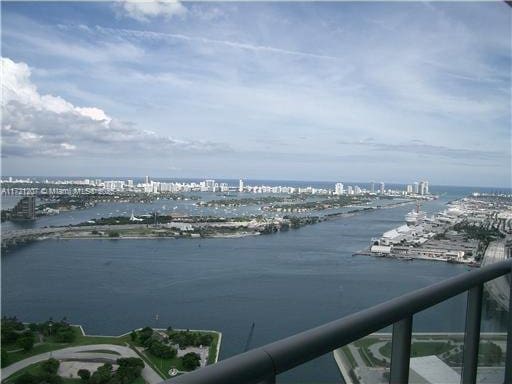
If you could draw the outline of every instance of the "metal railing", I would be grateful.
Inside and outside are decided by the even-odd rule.
[[[468,292],[462,370],[462,384],[472,384],[476,383],[483,289],[484,283],[504,275],[511,275],[512,259],[484,267],[478,270],[471,271],[418,290],[348,316],[232,357],[214,364],[166,381],[167,384],[230,384],[275,383],[276,375],[280,374],[388,326],[393,325],[390,376],[390,384],[406,384],[408,380],[413,315],[464,292]],[[512,383],[512,318],[509,311],[505,365],[505,383]],[[512,308],[512,293],[509,300],[509,308]]]

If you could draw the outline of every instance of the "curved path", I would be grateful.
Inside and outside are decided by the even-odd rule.
[[[20,370],[31,365],[48,359],[52,357],[56,359],[82,359],[86,360],[97,359],[109,359],[114,361],[122,357],[132,357],[141,358],[135,351],[128,347],[109,344],[95,344],[82,346],[70,347],[44,353],[27,358],[6,367],[1,370],[1,378],[3,380]],[[148,384],[158,384],[164,380],[146,363],[142,371],[142,376]],[[120,355],[114,355],[100,352],[96,353],[90,351],[96,351],[98,350],[117,352]]]

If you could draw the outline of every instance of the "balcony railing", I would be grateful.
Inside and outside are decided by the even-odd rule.
[[[511,276],[512,260],[507,260],[445,280],[340,319],[235,356],[198,370],[169,380],[164,383],[171,384],[228,384],[275,383],[276,376],[280,374],[388,326],[393,325],[390,375],[390,384],[403,384],[408,383],[413,315],[428,308],[467,291],[467,303],[462,371],[462,384],[476,384],[482,306],[483,284],[504,275]],[[512,383],[512,320],[509,309],[504,383]],[[512,308],[512,299],[509,299],[509,308]]]

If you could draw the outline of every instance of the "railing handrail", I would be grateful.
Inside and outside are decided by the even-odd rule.
[[[169,380],[165,383],[210,384],[220,383],[225,384],[233,383],[240,384],[259,383],[323,355],[410,316],[469,290],[474,287],[504,275],[510,273],[512,268],[512,260],[506,260],[450,278],[339,319],[221,361],[217,363]]]

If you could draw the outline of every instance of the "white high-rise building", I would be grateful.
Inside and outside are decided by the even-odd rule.
[[[413,185],[413,190],[415,194],[419,194],[419,184],[418,182],[414,182]]]
[[[335,184],[335,194],[338,195],[342,195],[344,192],[344,188],[343,183],[340,182]]]
[[[243,192],[244,190],[244,183],[242,179],[240,179],[239,182],[239,192]]]
[[[425,185],[424,181],[420,181],[422,182],[419,182],[419,193],[420,195],[424,195],[425,193]]]
[[[358,195],[361,194],[362,191],[360,187],[359,186],[355,186],[354,189],[354,193]]]
[[[348,195],[352,195],[354,193],[353,190],[352,186],[348,186],[347,189],[347,193]]]
[[[145,176],[145,182],[143,183],[147,184],[150,184],[150,177],[149,176]]]
[[[412,194],[413,190],[413,186],[410,184],[409,184],[406,186],[406,190],[407,194]]]
[[[384,182],[380,182],[380,193],[383,194],[384,194],[385,190],[385,186]]]
[[[429,183],[428,181],[424,181],[425,189],[425,194],[429,194]]]
[[[207,190],[210,191],[215,191],[215,180],[205,180],[205,185]]]

